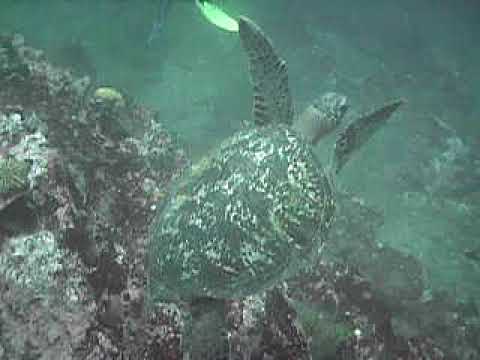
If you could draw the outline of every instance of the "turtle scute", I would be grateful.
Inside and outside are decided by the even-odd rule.
[[[220,298],[242,297],[265,289],[298,269],[308,256],[317,254],[332,219],[334,209],[333,192],[327,175],[314,156],[311,146],[287,126],[266,126],[243,131],[226,140],[216,151],[205,158],[182,179],[163,210],[158,214],[152,229],[149,250],[149,271],[152,296],[180,298],[186,300],[204,296]]]

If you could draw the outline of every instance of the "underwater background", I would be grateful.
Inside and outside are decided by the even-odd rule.
[[[480,302],[480,51],[478,44],[480,29],[480,5],[473,0],[387,0],[365,1],[341,0],[225,0],[221,6],[232,15],[246,15],[256,21],[273,40],[277,50],[287,61],[296,109],[302,109],[324,92],[333,91],[346,95],[351,106],[346,118],[352,119],[392,99],[401,98],[407,102],[394,116],[388,126],[360,151],[337,179],[337,185],[365,199],[370,206],[383,212],[384,220],[375,237],[378,247],[388,246],[412,256],[422,265],[425,289],[422,295],[426,300],[435,293],[445,293],[470,309],[478,321]],[[172,1],[162,10],[164,0],[130,1],[126,0],[40,1],[2,0],[0,6],[0,33],[21,33],[29,46],[43,50],[49,61],[57,66],[70,69],[78,76],[88,75],[96,84],[115,87],[157,112],[165,128],[179,139],[189,158],[195,161],[243,126],[242,121],[250,118],[252,98],[245,58],[237,35],[219,30],[205,21],[192,1]],[[330,137],[317,146],[318,155],[328,164],[334,139]],[[130,135],[141,136],[145,125],[126,121],[123,125]],[[335,252],[335,244],[326,244],[326,252]]]

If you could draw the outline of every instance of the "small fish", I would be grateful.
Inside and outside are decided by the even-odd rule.
[[[465,249],[463,253],[467,258],[480,264],[480,248],[476,248],[478,249]]]

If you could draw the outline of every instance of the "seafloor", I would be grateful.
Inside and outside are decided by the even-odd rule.
[[[144,248],[154,208],[166,197],[182,170],[239,128],[250,115],[251,93],[245,60],[237,37],[209,26],[189,2],[172,0],[165,26],[151,37],[161,1],[3,1],[0,7],[0,90],[0,359],[180,359],[186,342],[192,359],[480,359],[480,227],[478,220],[480,213],[480,53],[476,37],[480,30],[480,6],[468,1],[334,1],[306,0],[224,1],[225,8],[235,14],[245,14],[256,20],[273,39],[277,49],[288,61],[291,87],[299,110],[329,90],[346,95],[350,103],[349,120],[394,97],[408,101],[387,126],[352,161],[336,181],[339,188],[337,218],[323,256],[311,270],[264,294],[201,305],[188,332],[181,304],[160,304],[146,311]],[[319,144],[317,154],[328,162],[334,137]],[[202,334],[186,340],[184,333]]]

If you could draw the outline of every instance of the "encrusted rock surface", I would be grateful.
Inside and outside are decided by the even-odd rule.
[[[153,215],[152,206],[158,205],[189,160],[162,126],[159,115],[137,104],[125,94],[121,94],[122,101],[107,101],[94,95],[94,84],[50,65],[40,51],[27,47],[20,36],[0,36],[0,160],[15,159],[29,165],[28,172],[14,173],[14,183],[0,194],[0,359],[44,358],[49,359],[183,359],[182,348],[187,330],[186,304],[149,304],[144,263],[147,230]],[[429,293],[417,261],[377,243],[374,235],[384,216],[354,195],[343,193],[338,198],[339,207],[323,261],[311,265],[310,270],[273,289],[242,299],[228,299],[216,308],[218,317],[198,316],[195,328],[208,332],[212,323],[222,325],[210,334],[219,333],[218,341],[208,340],[218,345],[217,359],[295,359],[360,358],[383,359],[387,354],[393,359],[478,359],[479,328],[474,307],[459,303],[443,294]],[[146,130],[143,138],[131,138],[120,124],[126,120],[141,124]],[[377,261],[369,262],[372,253]]]

